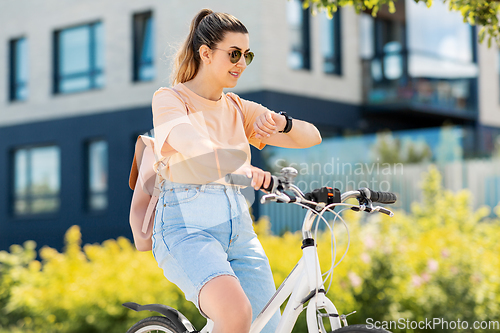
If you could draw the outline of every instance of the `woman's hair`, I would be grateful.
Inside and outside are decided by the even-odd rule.
[[[194,78],[198,72],[200,64],[199,47],[206,44],[210,49],[223,40],[226,32],[248,33],[246,27],[235,17],[230,14],[215,12],[209,9],[203,9],[199,11],[191,22],[189,35],[181,47],[175,55],[171,79],[173,85],[186,82]]]

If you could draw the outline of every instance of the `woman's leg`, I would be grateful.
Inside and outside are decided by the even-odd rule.
[[[238,280],[232,276],[225,275],[216,277],[211,280],[204,285],[200,292],[199,299],[200,310],[214,322],[214,328],[213,333],[235,333],[233,332],[245,333],[249,332],[250,327],[252,320],[252,308],[250,303]]]
[[[252,304],[253,320],[255,319],[276,291],[272,273],[268,260],[256,235],[252,236],[248,235],[252,239],[246,239],[244,231],[234,242],[234,247],[230,247],[228,259],[234,272],[238,278],[243,289],[246,295]],[[279,309],[266,325],[261,332],[264,333],[274,333],[278,325],[280,317],[280,311]]]
[[[234,217],[232,238],[228,250],[228,259],[235,274],[238,278],[240,283],[252,306],[253,320],[255,319],[276,291],[276,289],[270,265],[264,250],[253,229],[252,220],[248,211],[248,207],[244,198],[242,195],[237,195],[231,199],[232,207],[237,207],[241,209],[239,215]],[[263,329],[261,333],[274,333],[277,327],[280,316],[279,309]]]
[[[176,284],[185,294],[187,299],[193,302],[205,316],[209,317],[215,323],[215,333],[235,332],[248,333],[252,318],[252,307],[228,261],[227,252],[233,230],[230,206],[224,188],[207,187],[199,190],[187,189],[182,189],[164,192],[158,202],[153,238],[153,253],[168,280]]]

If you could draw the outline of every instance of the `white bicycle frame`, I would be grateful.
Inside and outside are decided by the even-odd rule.
[[[340,317],[334,304],[326,297],[324,289],[322,276],[315,243],[302,248],[303,254],[299,261],[251,325],[250,333],[259,333],[276,312],[280,311],[280,307],[286,300],[290,296],[275,333],[290,333],[294,326],[299,315],[303,310],[305,302],[309,301],[306,314],[308,331],[310,333],[326,333],[321,316],[319,315],[318,310],[324,310],[330,322],[330,329],[333,330],[341,327]],[[316,216],[310,209],[305,216],[302,231],[303,239],[311,239],[312,236],[310,231]],[[209,319],[206,326],[199,333],[210,333],[213,329],[213,322]]]

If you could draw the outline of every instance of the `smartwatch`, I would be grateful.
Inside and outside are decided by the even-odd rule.
[[[287,122],[285,128],[281,131],[278,132],[280,133],[289,133],[292,128],[292,117],[288,116],[286,112],[282,111],[280,111],[279,114],[285,117]]]

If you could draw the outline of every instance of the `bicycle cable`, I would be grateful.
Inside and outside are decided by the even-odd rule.
[[[347,254],[350,246],[350,234],[349,229],[347,224],[343,218],[340,214],[351,207],[355,207],[355,205],[342,203],[334,203],[325,207],[318,215],[318,223],[316,223],[314,235],[315,239],[319,239],[317,237],[319,226],[319,219],[325,223],[329,230],[331,235],[331,249],[330,253],[331,259],[331,266],[326,272],[321,275],[324,277],[323,284],[326,285],[327,280],[330,279],[327,287],[326,293],[328,293],[331,287],[333,274],[333,270],[341,263]],[[338,262],[336,262],[337,252],[337,245],[334,228],[337,219],[340,219],[344,226],[346,230],[348,238],[348,242],[344,253]],[[323,215],[326,212],[331,212],[335,216],[332,222],[331,226]],[[337,212],[330,208],[332,207],[334,208],[338,206],[345,206],[347,207]]]
[[[295,204],[311,211],[316,215],[314,223],[315,223],[314,235],[314,239],[318,240],[319,221],[323,221],[329,229],[331,236],[331,248],[330,252],[331,260],[331,266],[325,273],[321,274],[321,267],[319,267],[323,286],[326,285],[327,280],[330,279],[326,290],[325,295],[329,292],[333,281],[333,271],[343,260],[347,254],[350,246],[350,232],[347,224],[340,214],[346,210],[357,206],[352,204],[342,203],[333,203],[324,207],[320,213],[310,207],[296,201]],[[337,252],[337,247],[334,229],[336,219],[340,219],[346,230],[348,238],[346,249],[344,253],[338,262],[336,262]],[[326,212],[330,212],[335,215],[331,226],[323,215]],[[333,209],[338,206],[345,206],[345,208],[336,213]],[[319,263],[318,253],[319,252],[315,251],[316,259]],[[318,286],[315,290],[315,295],[319,293]],[[318,298],[315,296],[315,302],[317,307]],[[309,304],[304,306],[304,310],[308,308]],[[317,270],[315,274],[318,280]],[[315,220],[317,216],[318,220]],[[322,278],[326,275],[326,278]]]
[[[331,288],[333,277],[333,270],[342,262],[346,255],[349,249],[350,245],[350,235],[349,230],[347,224],[341,215],[342,212],[355,206],[351,204],[337,203],[333,203],[322,209],[323,210],[319,213],[313,210],[312,211],[320,218],[316,221],[313,222],[316,223],[314,231],[314,239],[318,240],[318,232],[319,228],[320,220],[324,222],[328,228],[330,232],[331,236],[331,248],[330,252],[331,258],[331,265],[329,270],[322,274],[321,273],[323,286],[326,285],[327,280],[330,279],[325,294],[327,294]],[[346,250],[340,260],[336,263],[336,256],[337,252],[336,239],[334,230],[335,222],[338,218],[341,220],[346,230],[348,237],[348,241],[347,245]],[[336,217],[332,220],[332,224],[331,226],[323,215],[327,211],[332,213]],[[347,206],[339,212],[338,213],[329,208],[337,206]],[[318,253],[316,250],[316,259],[319,263]],[[318,286],[315,290],[315,295],[319,294],[318,293]],[[316,306],[319,298],[315,298]],[[318,279],[318,273],[316,270],[316,279]],[[308,306],[304,307],[305,310]],[[326,274],[326,276],[323,280],[323,278]]]

